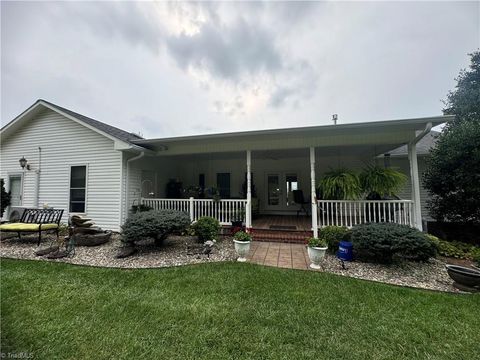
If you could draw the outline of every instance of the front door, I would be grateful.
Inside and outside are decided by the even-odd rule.
[[[9,179],[9,188],[11,195],[11,206],[21,206],[22,204],[22,178],[19,174],[18,176],[10,176]]]
[[[280,173],[267,173],[265,181],[266,197],[265,202],[267,210],[288,211],[293,204],[293,191],[299,189],[298,174],[291,172],[284,172]]]

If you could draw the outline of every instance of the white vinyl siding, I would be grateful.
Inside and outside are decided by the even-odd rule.
[[[23,197],[23,206],[32,207],[41,207],[45,203],[52,207],[64,209],[63,223],[68,220],[70,191],[70,166],[86,165],[88,169],[87,182],[87,200],[85,214],[102,228],[119,231],[121,208],[121,190],[122,152],[114,150],[114,141],[50,110],[44,110],[21,128],[13,135],[7,138],[2,137],[0,160],[1,164],[0,174],[2,178],[8,179],[8,174],[21,172],[18,160],[24,155],[31,167],[30,171],[25,170]],[[41,147],[41,163],[39,201],[35,204],[36,169],[38,171],[39,147]]]
[[[391,157],[391,167],[395,168],[399,170],[408,176],[408,180],[401,192],[400,191],[399,196],[403,199],[411,199],[412,187],[410,173],[409,161],[407,157]],[[429,199],[429,195],[428,191],[424,188],[422,178],[425,171],[425,156],[418,156],[417,160],[419,173],[420,185],[420,199],[422,215],[422,218],[429,221],[433,220],[429,214],[427,206],[427,200]]]

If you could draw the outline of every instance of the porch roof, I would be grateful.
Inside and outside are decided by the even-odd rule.
[[[330,125],[276,129],[190,136],[150,139],[139,139],[130,142],[158,152],[158,155],[174,155],[240,151],[251,150],[270,150],[307,148],[312,146],[317,147],[374,146],[379,146],[383,149],[389,150],[411,141],[415,136],[416,131],[422,131],[429,122],[434,126],[444,123],[455,116],[437,116],[432,117],[396,120]]]

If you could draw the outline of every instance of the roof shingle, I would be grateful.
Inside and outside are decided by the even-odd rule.
[[[116,138],[125,142],[130,143],[134,140],[139,140],[144,138],[140,136],[123,130],[108,124],[99,121],[88,117],[44,100],[39,100],[55,108],[60,111],[65,113],[77,119],[78,120],[96,128]]]

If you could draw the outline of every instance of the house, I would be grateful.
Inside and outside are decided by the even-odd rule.
[[[409,174],[409,162],[407,145],[403,145],[388,152],[380,156],[380,157],[384,158],[384,162],[386,166],[391,166],[406,174]],[[424,173],[426,167],[426,163],[425,161],[429,154],[431,149],[434,147],[440,132],[433,130],[425,135],[417,144],[416,149],[418,160],[418,169],[420,176]],[[428,191],[420,183],[420,197],[422,218],[428,221],[433,221],[427,208],[427,201],[429,197]],[[411,198],[412,188],[409,176],[409,181],[398,195],[400,198],[407,199]]]
[[[422,228],[421,202],[424,192],[420,185],[418,170],[422,165],[423,152],[417,159],[416,143],[428,136],[431,127],[448,121],[450,116],[254,131],[165,138],[145,139],[43,100],[39,100],[1,129],[0,177],[5,179],[7,190],[12,192],[12,207],[41,207],[47,204],[52,207],[65,209],[65,220],[72,213],[85,214],[103,228],[118,231],[132,206],[142,204],[157,208],[177,209],[188,212],[193,220],[204,215],[215,216],[224,224],[228,224],[239,214],[245,212],[246,227],[253,228],[273,222],[289,218],[303,224],[305,229],[317,233],[319,227],[330,224],[341,224],[349,226],[366,221],[394,221]],[[412,190],[404,192],[408,198],[373,203],[365,201],[329,201],[316,199],[315,186],[317,179],[331,167],[342,166],[357,169],[389,152],[391,161],[399,161],[400,166],[410,177]],[[218,201],[200,196],[191,197],[179,192],[180,188],[198,192],[206,192],[214,186],[222,199]],[[300,204],[291,196],[294,190],[302,190],[308,216],[296,217]],[[391,150],[406,145],[408,158]],[[260,220],[253,219],[252,212],[264,215]],[[28,161],[23,169],[18,161],[23,158]]]

